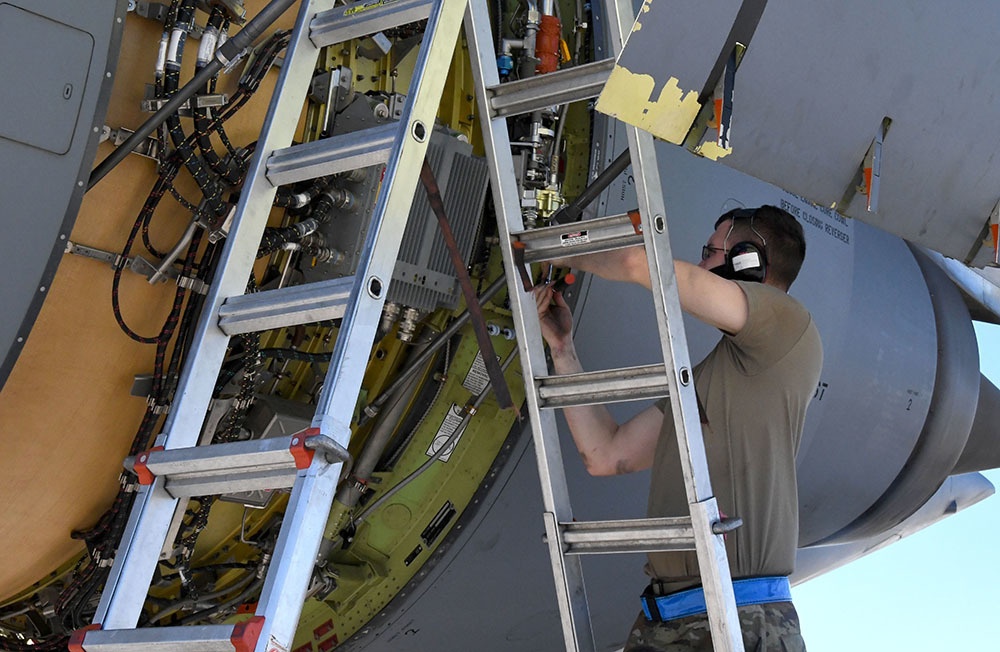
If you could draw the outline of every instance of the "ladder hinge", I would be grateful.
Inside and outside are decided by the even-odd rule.
[[[258,639],[262,631],[265,620],[265,616],[253,616],[253,617],[234,626],[232,635],[230,640],[236,652],[253,652],[257,644]]]
[[[73,632],[67,644],[67,650],[70,652],[85,652],[83,645],[84,639],[88,631],[101,630],[101,625],[95,623],[84,627]]]
[[[153,473],[148,468],[147,463],[149,458],[149,454],[153,451],[164,450],[165,446],[158,446],[142,453],[137,456],[133,466],[134,471],[138,477],[139,485],[151,485],[155,478]]]

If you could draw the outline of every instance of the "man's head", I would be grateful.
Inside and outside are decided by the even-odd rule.
[[[762,282],[786,290],[791,286],[798,274],[805,256],[806,248],[802,227],[788,212],[774,206],[766,205],[755,209],[737,209],[724,214],[715,222],[715,231],[710,237],[707,244],[703,249],[700,267],[722,274],[727,269],[726,258],[728,254],[740,253],[733,248],[742,243],[750,243],[748,249],[752,252],[756,250],[763,254],[766,271]]]

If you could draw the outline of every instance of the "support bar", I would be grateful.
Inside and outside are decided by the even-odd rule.
[[[487,93],[492,116],[509,116],[527,113],[546,107],[597,97],[603,88],[615,63],[613,58],[607,59],[521,80],[489,87]]]
[[[228,336],[341,318],[344,314],[346,304],[355,281],[353,276],[231,297],[219,309],[219,328]]]
[[[370,0],[361,0],[356,2],[318,13],[310,25],[310,39],[319,47],[346,42],[352,39],[373,34],[388,29],[428,18],[433,4],[433,0],[399,0],[377,3]]]
[[[386,162],[400,127],[397,122],[383,125],[360,131],[292,146],[278,150],[267,160],[267,179],[275,186],[281,186]]]
[[[686,551],[695,549],[693,528],[689,517],[675,517],[560,523],[562,538],[567,554],[596,554],[665,551]]]
[[[536,377],[540,407],[550,408],[630,401],[669,396],[669,391],[664,364],[655,364],[619,369],[554,376]]]

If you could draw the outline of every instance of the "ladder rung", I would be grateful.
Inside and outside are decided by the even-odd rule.
[[[355,280],[353,276],[231,297],[219,309],[219,328],[229,336],[245,333],[261,331],[295,325],[342,318],[344,314],[347,302]]]
[[[564,69],[551,73],[493,86],[487,89],[492,115],[505,116],[527,113],[547,107],[595,97],[600,94],[615,64],[613,57],[604,60]]]
[[[629,401],[668,396],[669,390],[665,367],[662,363],[628,368],[553,376],[536,377],[536,382],[540,407],[550,408]]]
[[[637,232],[628,213],[567,224],[561,224],[529,230],[513,234],[514,238],[525,245],[524,260],[529,263],[616,249],[644,244],[641,231]]]
[[[234,625],[224,625],[183,626],[169,627],[153,627],[136,629],[102,630],[94,630],[86,632],[81,649],[87,652],[173,652],[197,650],[201,652],[232,652],[234,648]]]
[[[367,129],[320,140],[303,143],[275,151],[267,161],[267,178],[274,186],[281,186],[386,162],[400,128],[399,123],[388,123]]]
[[[287,437],[279,437],[166,450],[154,450],[144,453],[137,458],[152,475],[165,478],[167,492],[175,498],[292,487],[297,473],[296,461],[290,449],[293,439],[302,438],[301,433]]]
[[[695,546],[693,529],[690,517],[678,517],[674,518],[653,518],[559,523],[566,554],[600,554],[663,551],[678,551],[693,550]]]
[[[428,18],[433,4],[433,0],[396,0],[392,2],[375,3],[370,0],[361,0],[356,2],[318,13],[310,24],[310,38],[317,47],[321,47],[344,42],[398,26]]]

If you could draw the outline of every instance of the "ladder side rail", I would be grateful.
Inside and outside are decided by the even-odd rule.
[[[743,643],[723,536],[712,532],[713,524],[719,520],[719,512],[712,489],[679,298],[653,137],[648,132],[629,126],[627,130],[639,205],[645,224],[643,232],[650,272],[651,287],[656,311],[664,360],[668,368],[667,379],[671,398],[670,403],[695,538],[695,545],[706,601],[714,648],[723,652],[743,652]],[[629,0],[608,0],[611,38],[616,54],[621,52],[634,15]]]
[[[472,0],[467,11],[465,23],[483,135],[500,233],[500,246],[508,281],[508,290],[523,375],[528,381],[547,372],[541,331],[537,318],[527,319],[526,313],[534,314],[534,298],[519,284],[509,233],[523,231],[523,226],[516,186],[516,178],[505,116],[494,116],[486,89],[498,85],[493,39],[485,0]],[[559,523],[573,520],[554,411],[540,409],[537,393],[529,388],[526,397],[541,484],[546,533],[566,648],[568,652],[596,650],[596,644],[591,627],[583,577],[582,561],[577,556],[569,557],[563,554]],[[537,361],[542,361],[542,369],[535,369]]]
[[[221,254],[217,270],[197,323],[189,357],[184,363],[173,408],[165,424],[165,448],[176,448],[196,445],[210,400],[217,373],[223,361],[230,337],[217,326],[217,312],[227,297],[244,293],[276,189],[266,179],[265,157],[273,150],[291,143],[319,50],[309,39],[308,24],[318,5],[331,7],[334,0],[307,0],[302,3],[262,131],[261,141],[251,161],[244,190],[241,195],[231,230]],[[107,629],[127,629],[136,627],[174,512],[182,506],[164,490],[164,479],[158,478],[146,489],[141,489],[136,497],[123,538],[105,585],[94,620]]]
[[[672,249],[667,228],[666,215],[653,138],[649,133],[631,126],[626,126],[640,212],[643,219],[643,234],[649,267],[652,294],[660,333],[660,342],[667,373],[671,407],[681,446],[681,462],[689,503],[695,503],[713,497],[693,380],[693,376],[673,262]],[[633,15],[627,0],[609,0],[619,14],[612,14],[610,23],[614,50],[620,54]],[[693,436],[679,437],[690,432]]]
[[[264,616],[264,622],[254,652],[266,652],[270,650],[290,650],[302,611],[343,465],[340,461],[332,464],[325,461],[323,452],[317,451],[310,466],[299,472],[283,518],[272,560],[268,569],[255,615]]]
[[[166,449],[196,445],[210,400],[218,369],[223,361],[229,338],[218,326],[218,314],[223,303],[230,297],[243,295],[270,212],[277,188],[266,178],[266,163],[270,154],[291,144],[320,50],[309,38],[309,23],[313,14],[334,4],[334,0],[303,0],[261,133],[261,138],[251,160],[246,182],[239,200],[231,229],[221,253],[216,273],[197,324],[190,355],[184,366],[177,390],[175,403],[164,429],[167,434]]]
[[[157,564],[176,510],[180,507],[180,501],[167,493],[165,488],[166,478],[156,477],[152,484],[140,487],[136,496],[107,580],[103,589],[93,621],[104,629],[130,629],[136,626]]]
[[[432,131],[467,0],[441,0],[431,12],[414,71],[407,102],[399,123],[400,133],[389,157],[379,195],[355,275],[357,282],[350,294],[312,424],[346,448],[350,423],[392,275],[409,212]]]
[[[633,164],[641,214],[651,216],[644,231],[655,307],[661,325],[660,338],[664,359],[669,360],[667,374],[671,411],[680,453],[680,459],[694,531],[698,562],[704,588],[715,649],[721,652],[744,650],[723,536],[712,533],[712,527],[720,518],[719,509],[711,488],[704,442],[679,300],[658,174],[655,164],[654,142],[651,135],[629,126],[629,139],[634,161],[642,160],[642,172]]]

